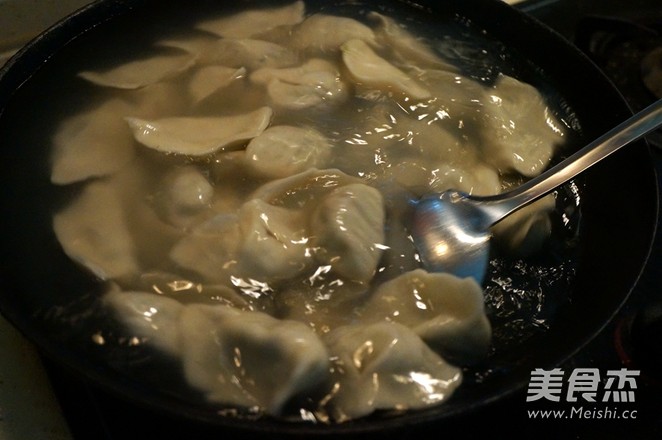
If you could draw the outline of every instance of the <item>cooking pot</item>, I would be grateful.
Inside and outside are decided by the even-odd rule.
[[[65,256],[52,231],[52,213],[72,196],[49,182],[48,150],[54,127],[48,113],[68,114],[60,98],[68,94],[66,77],[74,77],[79,61],[103,49],[111,61],[125,44],[140,45],[147,28],[162,32],[179,22],[201,16],[207,8],[230,11],[279,2],[250,1],[232,2],[203,1],[195,4],[200,13],[178,14],[193,7],[189,1],[109,0],[94,3],[64,20],[31,42],[0,70],[0,166],[3,178],[0,200],[4,213],[0,221],[0,312],[48,357],[109,392],[146,408],[224,430],[237,429],[266,434],[342,434],[373,433],[470,414],[526,386],[533,368],[549,369],[568,359],[600,332],[618,310],[637,281],[649,253],[657,218],[657,182],[645,142],[637,142],[596,166],[559,193],[575,209],[571,233],[572,261],[550,258],[543,262],[550,271],[561,266],[551,277],[558,282],[543,292],[552,304],[544,328],[528,333],[513,329],[493,306],[497,347],[486,361],[465,371],[465,383],[448,402],[427,410],[380,414],[333,426],[266,419],[249,420],[220,416],[217,409],[195,398],[172,365],[157,356],[150,347],[132,347],[121,340],[122,328],[98,303],[104,285]],[[544,78],[568,106],[569,123],[575,129],[565,153],[583,145],[630,116],[630,108],[605,76],[574,46],[533,18],[497,0],[421,0],[416,3],[395,0],[389,7],[416,11],[432,22],[463,21],[486,31],[486,35],[511,58],[515,75],[526,81]],[[492,276],[517,280],[533,276],[514,273],[517,262],[501,260],[491,268]],[[503,292],[487,287],[488,301]],[[313,10],[329,6],[321,1],[310,1]],[[106,344],[92,341],[102,331]]]

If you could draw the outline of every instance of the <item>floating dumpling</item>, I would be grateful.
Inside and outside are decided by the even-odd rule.
[[[182,55],[165,55],[152,57],[148,59],[140,60],[127,63],[103,72],[87,71],[80,72],[79,76],[97,85],[122,89],[137,89],[163,80],[176,75],[190,68],[194,63],[195,59],[188,54]]]
[[[342,53],[343,61],[354,80],[359,85],[403,93],[413,99],[419,100],[431,98],[430,92],[404,72],[393,65],[375,53],[373,49],[363,40],[354,39],[346,42],[342,45]]]
[[[313,214],[311,222],[311,230],[314,246],[320,247],[315,256],[323,263],[330,265],[338,274],[351,280],[360,281],[369,281],[373,276],[384,248],[384,230],[385,212],[382,195],[378,190],[364,184],[349,184],[335,189],[324,198]]]
[[[462,381],[462,373],[460,369],[449,364],[426,345],[418,336],[405,326],[390,322],[374,323],[376,324],[347,326],[336,329],[324,337],[332,360],[332,375],[335,385],[328,399],[329,412],[337,422],[341,422],[370,414],[376,410],[397,408],[398,410],[415,409],[439,404],[450,396]]]
[[[295,25],[303,21],[305,10],[305,5],[303,1],[297,1],[289,5],[282,7],[259,9],[242,12],[225,17],[204,21],[198,24],[195,28],[212,33],[221,37],[230,38],[247,38],[262,33],[279,26]]]
[[[336,188],[355,183],[362,183],[361,179],[350,176],[337,169],[316,169],[312,168],[295,175],[271,181],[258,188],[249,198],[261,199],[272,205],[293,208],[301,208],[315,204],[327,194]]]
[[[376,42],[373,30],[364,24],[351,18],[327,15],[323,14],[316,14],[307,18],[300,25],[296,27],[292,33],[292,43],[294,47],[301,50],[305,49],[315,52],[319,51],[324,52],[338,51],[345,42],[355,39],[361,40],[372,43]]]
[[[266,106],[244,115],[213,117],[175,117],[159,119],[151,121],[130,117],[125,118],[133,131],[135,139],[140,143],[148,147],[164,153],[171,153],[192,156],[205,156],[220,151],[225,151],[238,148],[240,143],[251,139],[257,136],[267,128],[271,120],[272,110]]]
[[[454,72],[458,70],[456,67],[442,59],[430,46],[411,33],[401,24],[397,22],[392,18],[376,12],[369,12],[368,17],[379,22],[379,27],[376,33],[377,39],[383,46],[392,48],[402,61],[409,63],[414,66],[445,70]]]
[[[496,243],[511,254],[523,257],[532,255],[540,249],[551,234],[552,226],[550,214],[555,208],[556,202],[554,195],[550,194],[535,202],[513,213],[492,227]]]
[[[285,177],[293,175],[311,168],[319,168],[325,165],[329,157],[331,149],[330,142],[323,135],[313,128],[280,125],[268,128],[261,134],[250,141],[246,149],[248,165],[260,175],[273,178]]]
[[[164,178],[161,185],[163,189],[155,198],[156,207],[167,222],[175,226],[184,227],[191,225],[202,213],[210,210],[215,195],[214,188],[205,176],[195,166],[186,166],[168,173]]]
[[[123,117],[128,113],[134,111],[133,107],[121,100],[110,100],[89,112],[76,115],[62,122],[55,135],[53,149],[51,155],[51,181],[56,184],[68,184],[85,180],[92,177],[101,177],[117,172],[134,158],[134,147],[130,130],[126,126]]]
[[[240,68],[242,67],[252,70],[271,67],[276,68],[294,65],[299,60],[294,52],[287,48],[275,43],[261,40],[251,39],[222,39],[207,47],[202,59],[204,62],[218,64],[228,67]]]
[[[272,415],[279,415],[289,400],[304,392],[321,386],[329,377],[329,361],[325,346],[316,334],[304,324],[296,321],[280,320],[260,312],[245,312],[225,306],[205,306],[191,305],[184,309],[181,319],[181,335],[183,343],[183,363],[185,376],[190,384],[204,393],[209,400],[233,406],[258,407]],[[265,366],[269,372],[265,375]]]
[[[504,171],[514,170],[526,177],[532,177],[538,175],[548,166],[556,147],[563,141],[564,129],[550,110],[541,94],[532,86],[505,75],[500,75],[485,108],[485,125],[482,129],[483,137],[483,152],[485,160]]]
[[[181,266],[199,273],[211,281],[231,283],[231,279],[245,277],[264,282],[270,282],[289,278],[303,270],[308,263],[306,256],[306,241],[307,231],[302,213],[289,209],[271,205],[259,199],[253,199],[245,203],[236,215],[220,214],[195,228],[172,249],[171,258]]]
[[[245,76],[246,72],[246,68],[231,68],[220,66],[207,66],[201,68],[194,73],[189,84],[189,92],[195,102],[201,101],[222,89],[227,87],[235,81]]]
[[[455,364],[463,365],[482,360],[487,354],[491,341],[491,329],[489,321],[485,313],[483,291],[473,278],[462,279],[446,273],[429,273],[421,269],[416,269],[384,283],[375,291],[365,307],[365,313],[368,319],[384,319],[406,325],[422,338],[430,347]]]
[[[301,109],[318,105],[324,102],[338,102],[344,100],[347,96],[347,87],[342,80],[336,66],[325,60],[313,58],[300,66],[280,69],[270,68],[260,69],[251,74],[250,79],[259,84],[266,84],[269,95],[274,104],[291,109]]]
[[[115,287],[103,296],[103,303],[112,308],[116,315],[132,334],[131,336],[148,343],[162,350],[171,355],[179,356],[182,350],[180,329],[178,324],[184,305],[174,299],[148,292],[121,291]]]
[[[120,196],[116,188],[106,181],[96,181],[88,184],[74,201],[54,215],[53,225],[56,236],[67,255],[87,268],[101,279],[119,278],[136,274],[139,269],[134,242],[130,234]]]

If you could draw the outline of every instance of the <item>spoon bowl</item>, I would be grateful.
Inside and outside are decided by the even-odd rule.
[[[548,170],[513,190],[492,196],[476,196],[453,190],[427,195],[420,199],[415,206],[412,224],[412,237],[426,270],[433,272],[448,272],[463,278],[472,277],[482,284],[489,260],[491,233],[490,228],[508,215],[544,196],[570,180],[596,163],[662,125],[662,99],[636,114],[591,143]]]

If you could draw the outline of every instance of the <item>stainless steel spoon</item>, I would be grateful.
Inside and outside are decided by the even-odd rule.
[[[474,196],[453,190],[425,196],[417,202],[413,213],[412,236],[426,270],[449,272],[461,277],[473,277],[481,284],[483,280],[489,259],[490,227],[508,215],[547,194],[626,145],[638,139],[662,124],[662,99],[654,103],[553,167],[515,189],[493,196]]]

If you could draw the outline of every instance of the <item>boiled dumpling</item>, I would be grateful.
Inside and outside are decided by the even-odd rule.
[[[144,292],[122,291],[114,289],[104,295],[103,300],[104,304],[112,309],[117,317],[129,330],[136,338],[162,350],[171,355],[179,356],[182,350],[181,337],[179,326],[179,320],[185,305],[174,299],[152,293]]]
[[[211,281],[229,283],[232,279],[249,278],[265,283],[289,278],[303,270],[308,263],[306,256],[306,234],[305,219],[299,211],[271,205],[259,199],[253,199],[245,203],[236,214],[221,214],[194,228],[190,234],[180,240],[173,248],[170,255],[173,260],[181,266],[199,273]]]
[[[293,175],[311,168],[318,168],[324,166],[330,155],[331,148],[330,143],[322,134],[312,128],[283,125],[270,127],[257,137],[251,140],[246,149],[248,165],[259,174],[271,178],[278,178]]]
[[[238,216],[234,214],[219,214],[196,226],[176,243],[170,251],[169,255],[170,259],[180,266],[203,276],[207,281],[231,284],[229,280],[232,273],[237,272],[238,256],[241,240],[241,234]]]
[[[84,71],[79,73],[79,76],[95,84],[103,86],[124,89],[137,89],[155,83],[176,75],[190,68],[194,63],[195,59],[188,54],[182,55],[167,55],[153,56],[148,59],[135,61],[124,64],[104,72]]]
[[[461,370],[449,364],[429,348],[418,336],[405,326],[390,322],[374,323],[376,324],[346,326],[336,329],[324,337],[333,360],[332,369],[332,377],[335,383],[332,393],[327,397],[329,410],[335,421],[341,422],[370,414],[376,410],[396,408],[400,410],[421,408],[436,405],[447,399],[461,383],[462,377]]]
[[[246,68],[231,68],[220,66],[206,66],[197,70],[192,77],[188,87],[189,92],[195,102],[201,101],[222,89],[227,87],[235,81],[245,76],[246,72]]]
[[[541,94],[532,86],[505,75],[500,75],[485,108],[485,121],[487,125],[483,129],[483,142],[482,146],[485,160],[505,171],[515,170],[527,178],[538,175],[548,166],[557,145],[563,141],[564,130],[550,110]]]
[[[213,186],[198,168],[191,166],[187,166],[175,170],[169,173],[164,177],[160,186],[162,190],[155,198],[156,208],[170,224],[180,227],[187,227],[194,223],[200,215],[211,209],[215,193]]]
[[[395,52],[398,57],[404,62],[411,63],[411,65],[427,67],[428,68],[441,69],[454,72],[458,70],[456,67],[442,59],[431,47],[409,32],[404,25],[397,22],[392,18],[376,12],[369,12],[368,17],[379,22],[379,27],[376,33],[377,39],[382,46],[388,47]]]
[[[413,329],[430,347],[452,362],[463,365],[482,360],[487,354],[491,341],[491,327],[485,312],[482,288],[471,278],[462,279],[446,273],[429,273],[421,269],[417,269],[384,283],[375,291],[365,307],[365,316],[369,319],[384,319],[402,324]]]
[[[292,43],[295,48],[301,50],[306,49],[314,52],[319,51],[323,52],[336,51],[346,42],[350,40],[357,39],[372,43],[376,42],[373,30],[358,21],[351,18],[321,14],[316,14],[307,18],[300,25],[296,27],[292,33]]]
[[[325,102],[338,102],[344,100],[347,96],[347,87],[341,79],[338,70],[335,65],[325,60],[313,58],[300,66],[280,69],[266,68],[255,71],[250,77],[253,82],[266,85],[269,96],[274,104],[291,109],[301,109],[318,105]]]
[[[203,62],[218,64],[228,67],[240,68],[243,67],[247,69],[252,70],[263,68],[276,68],[290,66],[297,62],[298,58],[294,52],[283,46],[267,41],[251,39],[222,39],[207,48],[207,50],[203,55]]]
[[[88,184],[77,198],[63,209],[54,215],[53,225],[56,236],[67,255],[87,268],[100,278],[111,279],[133,275],[138,272],[139,266],[136,255],[136,250],[128,226],[121,200],[116,188],[106,181],[96,181]]]
[[[210,401],[236,406],[263,408],[266,413],[273,415],[281,414],[286,403],[298,394],[318,387],[328,379],[329,364],[327,351],[321,340],[305,324],[293,321],[279,320],[260,312],[245,312],[224,306],[191,305],[184,309],[181,319],[181,330],[183,345],[183,362],[185,377],[192,386],[203,392]]]
[[[345,65],[356,83],[365,87],[373,87],[403,93],[413,99],[419,100],[431,98],[430,92],[404,72],[393,65],[378,55],[362,40],[355,39],[345,42],[342,46],[342,57]]]
[[[270,123],[272,115],[272,110],[266,106],[252,112],[242,115],[215,117],[173,117],[154,120],[150,121],[131,117],[126,118],[136,140],[147,147],[166,153],[172,153],[193,156],[205,156],[220,151],[238,148],[238,143],[252,139],[264,131]]]
[[[257,9],[242,12],[225,17],[203,21],[196,26],[198,29],[206,31],[225,38],[247,38],[262,33],[279,26],[295,25],[303,21],[305,10],[305,5],[303,1],[297,1],[289,5],[281,7]]]
[[[55,135],[51,160],[52,164],[51,181],[56,184],[68,184],[84,180],[93,177],[100,177],[114,173],[119,170],[134,158],[134,145],[130,130],[126,127],[123,118],[126,114],[133,111],[133,107],[121,100],[111,100],[89,112],[76,115],[66,120],[59,126]]]
[[[295,175],[271,181],[258,188],[249,198],[261,199],[272,205],[294,208],[301,208],[317,204],[325,195],[336,188],[355,183],[362,183],[361,179],[350,176],[337,169],[318,169],[312,168]]]
[[[329,264],[338,274],[351,280],[368,281],[373,277],[384,248],[384,232],[385,210],[381,193],[374,188],[363,184],[349,184],[335,189],[325,197],[312,215],[311,230],[313,245],[319,247],[315,257],[324,264]]]
[[[535,202],[511,214],[492,227],[496,243],[513,255],[524,257],[529,256],[540,250],[544,243],[549,237],[551,233],[552,225],[550,214],[556,206],[556,202],[553,194],[550,194]]]
[[[305,224],[305,219],[299,211],[271,205],[259,199],[254,199],[245,203],[239,211],[239,218],[242,240],[239,252],[239,258],[243,268],[243,272],[255,279],[287,279],[294,276],[303,270],[308,263],[306,255],[307,243],[307,230]]]

